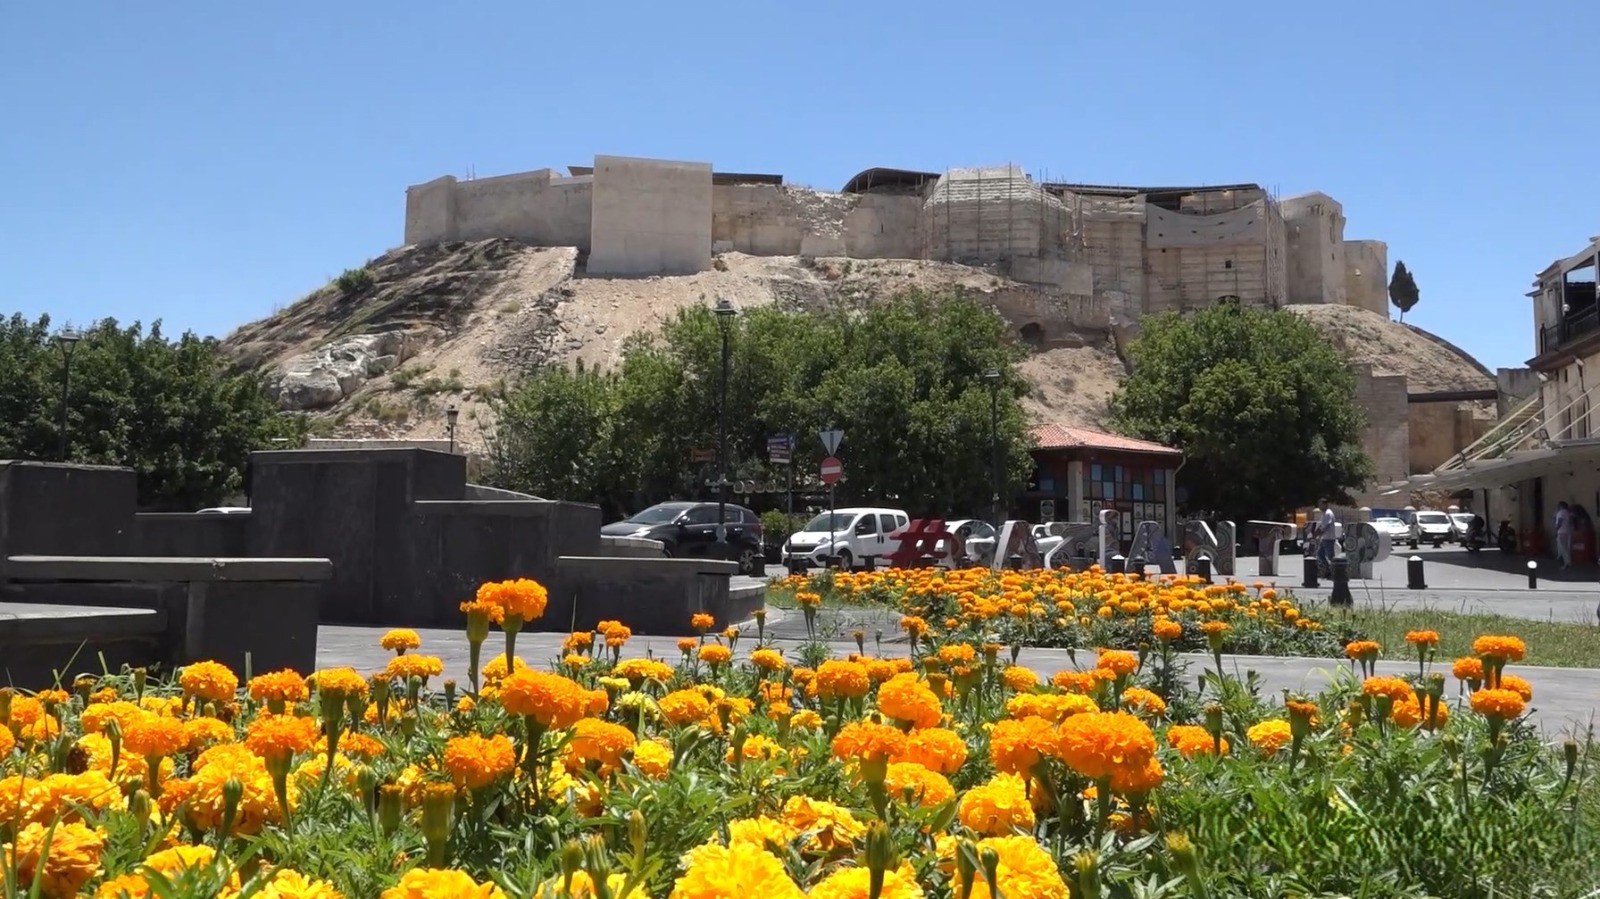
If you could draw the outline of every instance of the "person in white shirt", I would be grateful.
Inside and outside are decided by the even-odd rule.
[[[1336,517],[1330,502],[1325,499],[1318,502],[1321,510],[1317,531],[1317,557],[1319,568],[1325,566],[1330,569],[1337,549],[1337,526]]]
[[[1557,549],[1557,553],[1563,569],[1570,567],[1572,558],[1573,524],[1573,517],[1568,504],[1563,501],[1558,503],[1555,514],[1555,526]]]

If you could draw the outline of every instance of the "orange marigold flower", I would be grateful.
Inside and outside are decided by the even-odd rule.
[[[976,658],[976,650],[972,645],[964,643],[953,643],[939,647],[937,655],[938,659],[945,664],[950,666],[972,664]]]
[[[781,670],[787,665],[781,652],[768,648],[753,650],[750,655],[750,662],[759,669],[770,672]]]
[[[248,684],[248,691],[251,698],[259,703],[274,702],[293,704],[307,701],[309,697],[309,687],[304,677],[289,668],[252,677]]]
[[[1517,691],[1510,689],[1480,689],[1471,694],[1471,707],[1475,712],[1489,718],[1494,718],[1504,721],[1514,720],[1522,715],[1525,709],[1525,700]]]
[[[1167,743],[1185,758],[1191,758],[1198,755],[1211,754],[1216,751],[1216,743],[1212,735],[1205,727],[1197,725],[1171,725],[1166,732]],[[1225,755],[1229,749],[1229,742],[1224,738],[1221,745],[1222,751]]]
[[[1232,628],[1225,622],[1212,620],[1204,622],[1201,626],[1202,630],[1208,637],[1225,634]]]
[[[500,610],[501,618],[498,623],[504,623],[505,617],[515,616],[526,622],[541,618],[548,604],[548,593],[545,587],[536,581],[526,578],[486,583],[480,586],[475,598],[477,602],[486,604]]]
[[[704,633],[712,629],[715,625],[715,619],[713,615],[703,613],[696,613],[691,616],[691,627],[699,633]]]
[[[1391,714],[1392,720],[1401,727],[1409,728],[1429,724],[1424,697],[1419,697],[1393,705]],[[1437,706],[1435,729],[1444,727],[1449,718],[1450,713],[1449,704],[1441,701]]]
[[[309,751],[315,744],[320,733],[317,719],[284,715],[263,715],[252,721],[246,733],[244,744],[249,750],[267,762],[286,762],[295,755]]]
[[[673,758],[673,752],[669,745],[659,740],[647,740],[637,744],[634,749],[632,762],[642,775],[655,780],[663,780],[668,776]]]
[[[1452,666],[1452,675],[1461,681],[1484,681],[1484,672],[1481,659],[1477,657],[1464,657],[1456,660]]]
[[[184,728],[188,737],[187,752],[198,753],[213,745],[231,742],[236,738],[233,726],[217,719],[208,716],[184,720]]]
[[[1005,708],[1007,716],[1013,718],[1040,717],[1057,724],[1072,715],[1100,710],[1090,696],[1074,693],[1052,694],[1029,693],[1010,697]]]
[[[592,647],[594,640],[594,633],[590,631],[575,631],[564,639],[562,646],[563,652],[583,652],[588,650]]]
[[[514,672],[500,681],[498,698],[502,706],[511,714],[531,717],[545,729],[569,727],[585,717],[589,711],[592,698],[586,690],[569,678],[546,672],[525,669]],[[606,696],[603,691],[599,691],[602,699]]]
[[[1147,689],[1136,687],[1131,687],[1123,691],[1121,698],[1124,707],[1136,711],[1142,711],[1152,715],[1159,716],[1165,714],[1167,707],[1166,702],[1157,694]]]
[[[833,755],[840,760],[887,761],[906,750],[908,739],[905,733],[894,727],[873,721],[854,721],[844,726],[834,738],[831,745]]]
[[[1119,677],[1132,675],[1139,667],[1138,658],[1132,653],[1119,650],[1102,649],[1098,655],[1096,667],[1111,671]]]
[[[1521,662],[1526,656],[1526,643],[1516,636],[1485,635],[1475,639],[1472,648],[1475,655],[1499,660],[1503,662]]]
[[[1440,635],[1434,630],[1413,630],[1407,632],[1404,638],[1407,643],[1418,646],[1436,647],[1440,641]]]
[[[384,673],[387,677],[407,682],[413,677],[420,678],[424,681],[431,677],[442,676],[444,668],[443,663],[437,656],[409,655],[399,655],[389,660]]]
[[[1357,640],[1346,645],[1345,652],[1347,658],[1354,660],[1364,658],[1368,659],[1375,658],[1382,652],[1382,646],[1375,641],[1365,640]]]
[[[1055,753],[1065,763],[1081,774],[1093,780],[1111,777],[1118,769],[1143,767],[1157,749],[1155,737],[1147,724],[1136,716],[1121,711],[1084,713],[1067,718],[1060,727]]]
[[[1095,692],[1098,686],[1099,680],[1092,672],[1065,670],[1052,675],[1051,680],[1052,685],[1069,693],[1088,694]]]
[[[905,630],[909,638],[914,642],[919,640],[928,630],[927,622],[922,617],[906,615],[900,619],[900,627]]]
[[[1032,670],[1019,666],[1009,666],[1001,672],[1001,679],[1010,690],[1021,693],[1031,690],[1039,684],[1039,678]]]
[[[726,664],[731,660],[732,654],[728,647],[715,643],[709,643],[699,647],[698,656],[701,661],[714,666]]]
[[[877,698],[877,709],[885,715],[898,721],[906,722],[915,727],[930,727],[938,724],[943,716],[942,704],[937,696],[915,673],[907,672],[894,675],[880,686]]]
[[[662,683],[670,681],[674,674],[674,668],[657,659],[633,658],[620,661],[612,670],[613,675],[625,678],[634,683],[639,683],[647,680]]]
[[[106,837],[98,830],[77,822],[45,825],[36,822],[29,824],[18,832],[14,841],[3,848],[8,869],[14,867],[17,879],[10,886],[24,896],[36,879],[40,885],[40,895],[49,899],[68,899],[78,896],[83,887],[100,872],[100,859],[106,845]]]
[[[413,868],[404,874],[397,885],[385,890],[379,899],[505,899],[505,895],[500,888],[491,882],[478,883],[467,873],[457,870],[422,868]]]
[[[659,700],[657,705],[663,715],[670,723],[679,726],[704,722],[711,714],[712,708],[708,699],[699,690],[685,689],[668,693]]]
[[[1248,740],[1263,753],[1270,756],[1278,752],[1292,741],[1292,732],[1290,722],[1279,719],[1270,719],[1254,725],[1247,730]]]
[[[380,640],[380,646],[387,650],[400,652],[417,649],[421,644],[421,640],[416,631],[409,629],[392,629],[383,635]]]
[[[1027,775],[1053,747],[1056,737],[1055,727],[1047,720],[1035,716],[1019,719],[1006,719],[996,722],[990,732],[989,752],[995,769],[1004,773]]]
[[[835,660],[829,660],[822,663],[817,670],[816,681],[818,695],[824,698],[843,698],[856,699],[865,696],[872,684],[866,667],[858,662]]]
[[[995,878],[1001,894],[1010,899],[1068,899],[1069,891],[1055,860],[1032,835],[988,837],[977,843],[979,853],[992,852],[998,857]],[[967,899],[996,899],[990,890],[986,873],[980,868],[972,879],[972,884],[965,883],[964,871],[958,871],[954,881],[953,894],[959,896],[970,894]]]
[[[1143,766],[1135,767],[1126,766],[1118,769],[1113,773],[1111,780],[1111,791],[1121,795],[1133,795],[1150,793],[1164,782],[1165,773],[1158,759],[1152,755]]]
[[[1415,698],[1415,690],[1408,681],[1397,677],[1374,676],[1368,678],[1363,682],[1362,691],[1367,696],[1387,696],[1396,703]]]
[[[1498,688],[1511,690],[1519,694],[1526,703],[1533,700],[1533,688],[1530,682],[1520,676],[1512,675],[1502,675],[1499,679]]]
[[[316,671],[310,679],[320,693],[344,698],[355,697],[365,698],[369,695],[370,687],[368,680],[349,666]]]
[[[11,754],[16,745],[16,740],[12,732],[6,725],[0,724],[0,760],[3,760]]]
[[[160,715],[148,714],[131,723],[122,738],[125,750],[146,758],[175,756],[185,751],[189,743],[189,734],[180,720]]]
[[[968,756],[968,745],[959,735],[949,729],[933,727],[917,730],[908,735],[903,749],[891,756],[890,761],[915,763],[942,774],[951,775],[961,768]],[[811,710],[805,710],[796,714],[793,726],[798,726],[799,718]]]
[[[954,789],[946,777],[921,765],[909,763],[891,763],[888,767],[885,782],[885,788],[890,798],[905,800],[910,804],[936,808],[955,797]]]
[[[1156,619],[1152,624],[1152,632],[1156,638],[1166,642],[1170,642],[1181,638],[1183,631],[1182,625],[1170,619]]]
[[[179,685],[187,695],[195,696],[207,702],[227,702],[235,698],[239,684],[238,677],[226,666],[214,661],[201,661],[185,666],[179,676]]]
[[[480,790],[512,774],[517,762],[516,749],[510,738],[502,733],[487,737],[477,734],[451,738],[446,744],[443,759],[445,768],[451,775],[457,786],[472,790]]]
[[[369,735],[358,732],[346,732],[339,739],[339,751],[355,758],[369,761],[378,757],[386,751],[383,742]],[[327,738],[321,738],[315,748],[316,752],[325,755],[327,750]]]
[[[595,764],[601,773],[608,773],[620,769],[624,755],[635,747],[636,740],[632,731],[620,725],[591,718],[584,718],[572,726],[571,737],[565,748],[570,757],[580,765]]]
[[[1036,823],[1035,813],[1027,794],[1026,782],[1018,775],[1002,773],[985,783],[968,790],[961,798],[958,814],[961,823],[974,832],[987,836],[1009,835],[1018,831],[1031,831]]]

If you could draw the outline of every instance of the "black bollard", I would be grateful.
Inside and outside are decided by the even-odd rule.
[[[1212,583],[1212,559],[1208,556],[1198,556],[1196,561],[1194,574],[1200,577],[1204,582],[1208,584]]]
[[[1126,572],[1126,560],[1124,556],[1118,554],[1112,556],[1110,560],[1110,574],[1122,574]]]
[[[1142,557],[1134,557],[1127,561],[1127,572],[1142,579],[1146,572],[1147,561]]]
[[[1008,557],[1008,565],[1011,570],[1021,570],[1023,566],[1023,557],[1019,554],[1014,554]]]
[[[1316,558],[1311,556],[1304,557],[1303,580],[1303,588],[1319,588],[1319,564]]]
[[[1408,589],[1421,590],[1426,589],[1424,573],[1424,563],[1421,557],[1413,555],[1407,561]]]
[[[1348,559],[1339,558],[1332,561],[1332,590],[1329,600],[1329,606],[1353,607],[1353,598],[1348,581]]]
[[[1535,560],[1531,560],[1527,563],[1528,579],[1528,589],[1537,589],[1538,565]]]

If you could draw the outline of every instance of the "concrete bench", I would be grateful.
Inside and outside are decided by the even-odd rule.
[[[593,628],[598,621],[612,619],[625,623],[637,634],[676,635],[690,634],[689,619],[697,612],[711,613],[719,624],[743,621],[765,602],[765,587],[756,590],[744,585],[738,592],[731,589],[731,579],[737,572],[736,562],[688,558],[644,558],[581,556],[561,556],[558,561],[558,588],[553,590],[542,626],[555,630]]]
[[[152,609],[126,609],[22,603],[0,604],[0,682],[38,691],[58,684],[69,689],[75,674],[119,670],[124,665],[139,667],[160,661],[161,646],[167,628],[167,613]]]
[[[158,659],[173,666],[204,659],[215,659],[244,674],[289,667],[307,674],[315,668],[319,586],[332,576],[332,565],[327,559],[267,559],[24,555],[5,558],[0,598],[5,602],[157,611],[164,617]]]

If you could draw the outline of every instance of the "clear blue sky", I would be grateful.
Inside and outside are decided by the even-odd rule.
[[[0,204],[0,308],[79,322],[108,315],[221,335],[401,242],[405,185],[473,168],[482,176],[590,161],[594,152],[707,160],[726,170],[783,172],[791,181],[835,189],[868,165],[932,168],[1011,162],[1065,180],[1113,183],[1262,183],[1284,196],[1319,188],[1345,204],[1348,238],[1380,238],[1416,272],[1423,299],[1409,319],[1461,344],[1492,367],[1520,364],[1532,351],[1528,287],[1535,272],[1597,234],[1592,29],[1580,3],[1202,3],[841,2],[774,3],[281,2],[267,3],[11,3],[0,9],[0,162],[7,182]]]

